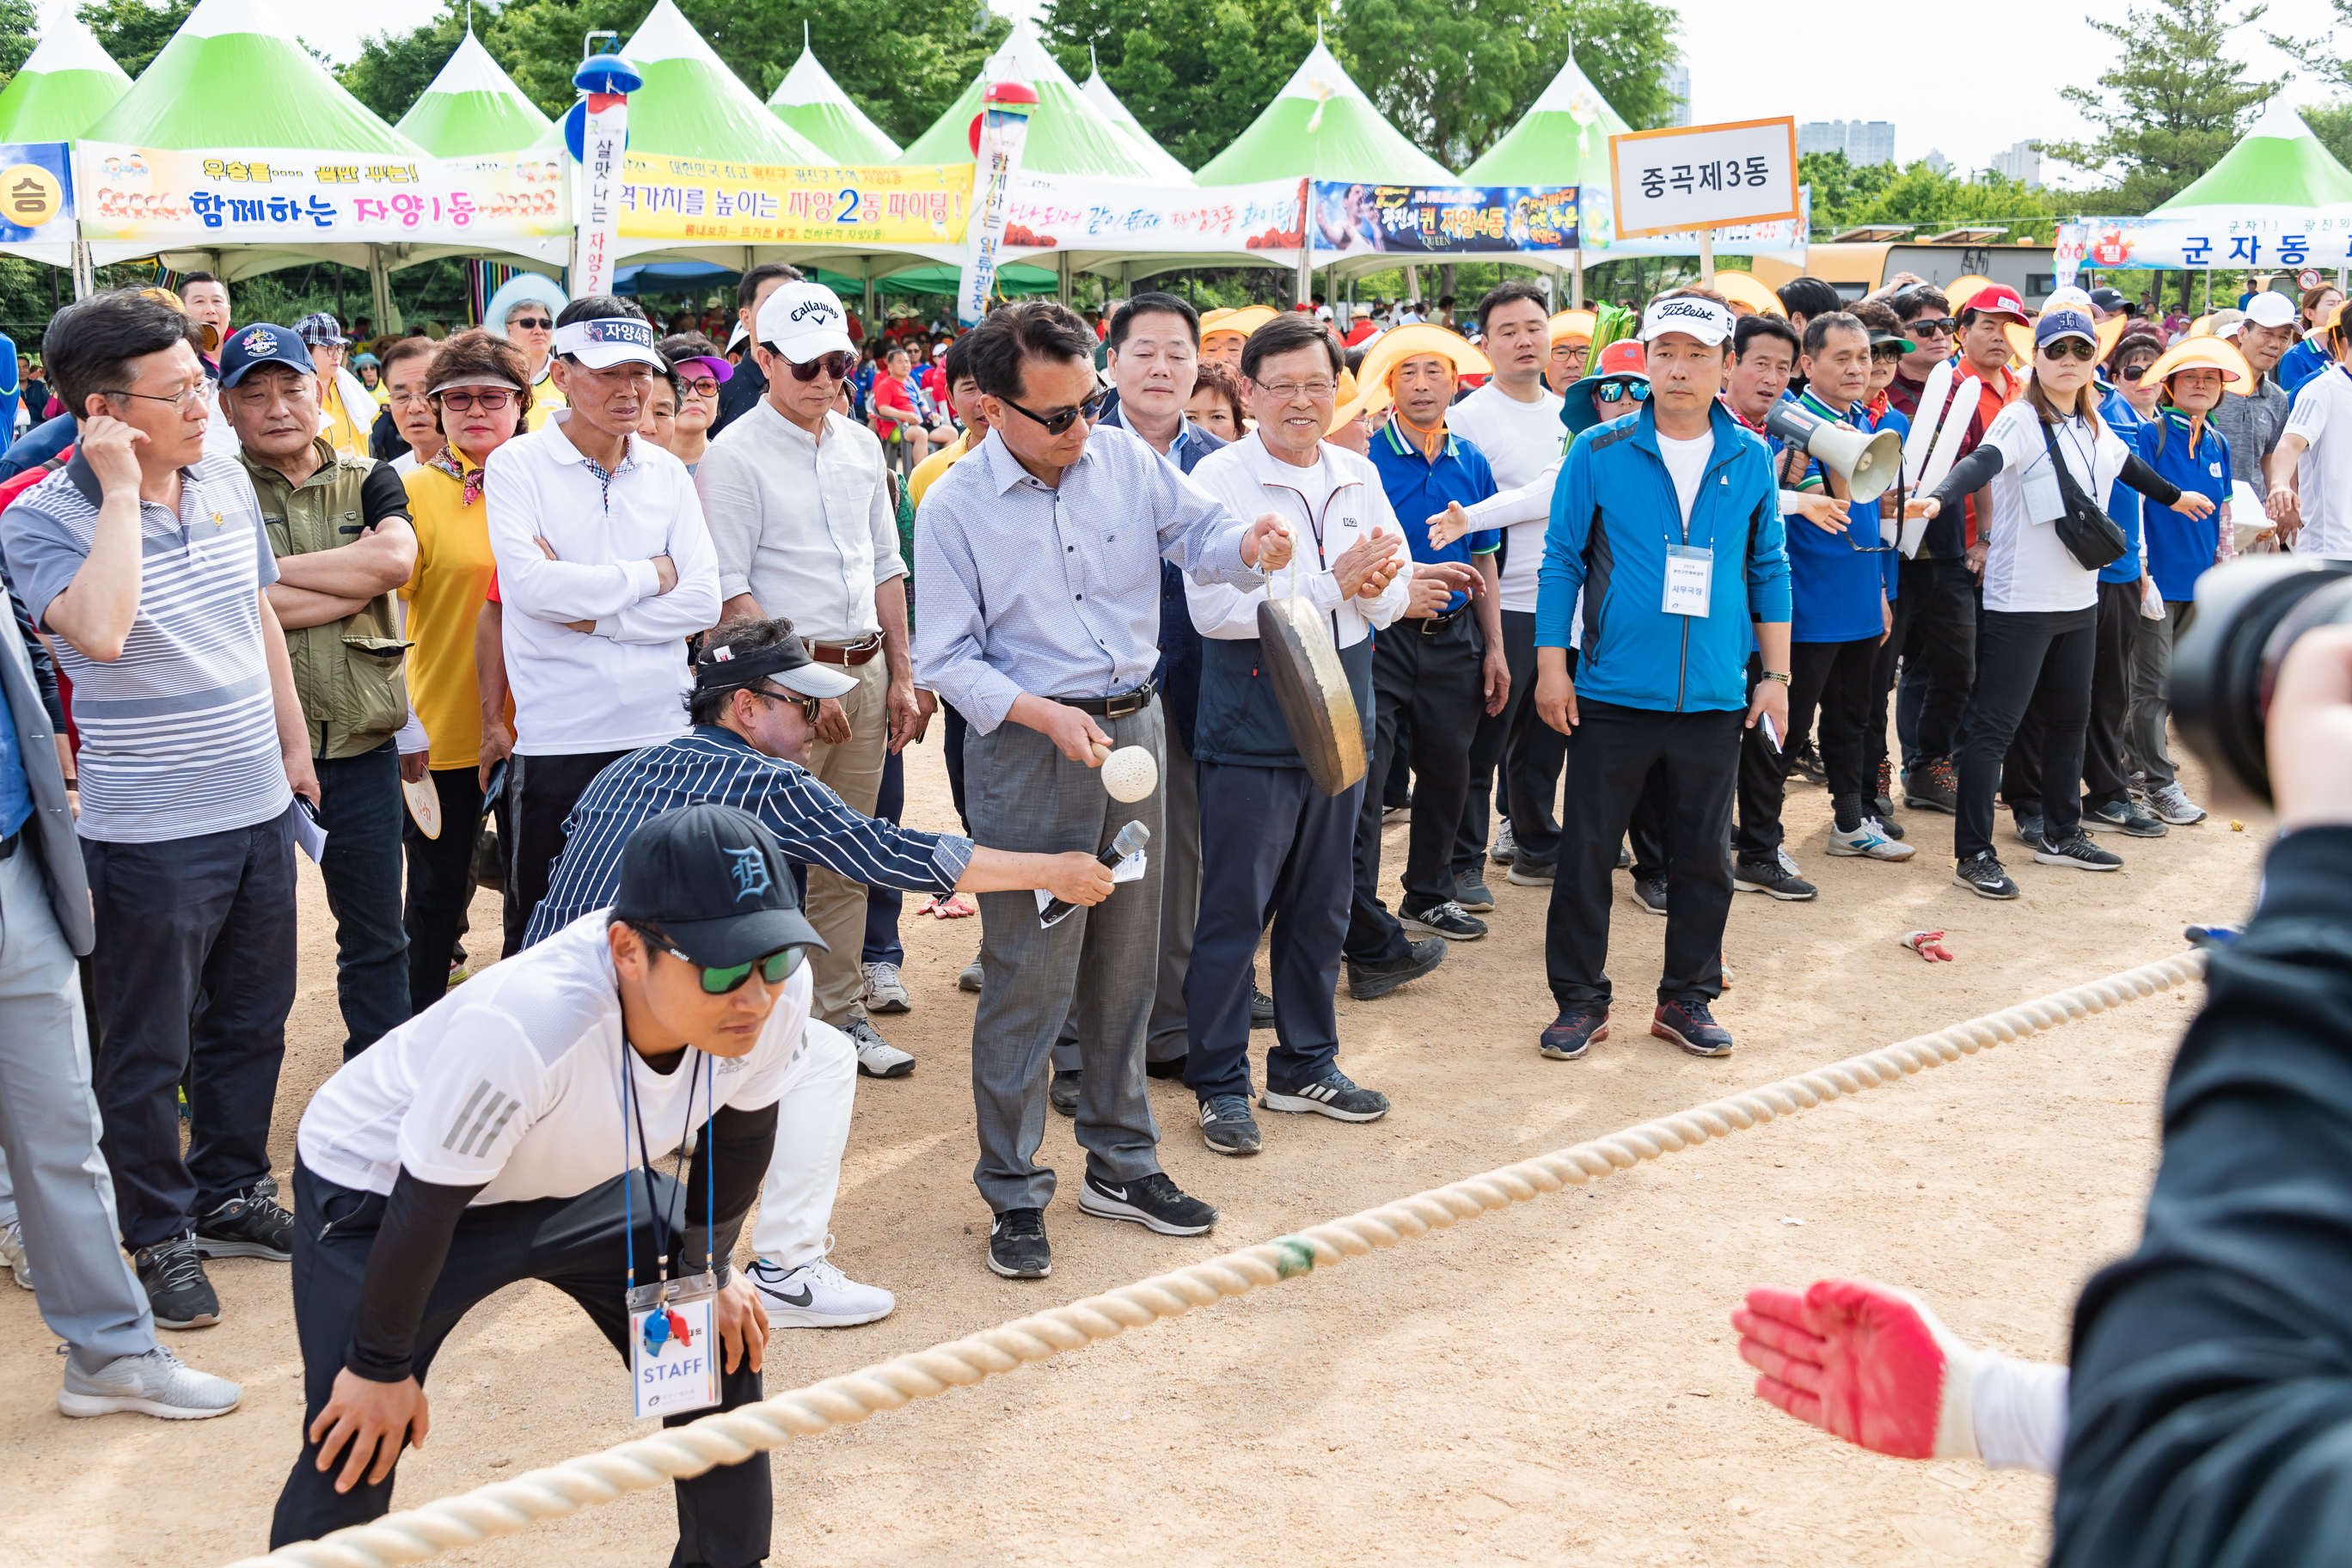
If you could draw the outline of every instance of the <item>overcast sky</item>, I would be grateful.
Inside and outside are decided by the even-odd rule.
[[[2091,86],[2113,58],[2115,45],[2084,24],[2080,1],[1984,0],[1906,13],[1838,0],[1678,0],[1696,118],[1704,122],[1794,114],[1801,120],[1839,118],[1893,121],[1897,160],[1907,163],[1936,148],[1963,168],[1981,168],[2015,141],[2079,137],[2086,129],[2057,93],[2069,85]],[[373,0],[373,5],[300,8],[278,0],[309,43],[341,61],[353,58],[362,33],[417,26],[438,9],[434,0]],[[2259,28],[2301,37],[2325,33],[2331,18],[2327,0],[2273,0]],[[2249,31],[2241,52],[2262,76],[2290,73],[2290,64]],[[1852,63],[1836,63],[1840,44],[1807,50],[1791,39],[1846,39]],[[1042,0],[991,0],[1001,12],[1015,16],[1042,9]],[[2291,80],[2289,101],[2306,104],[2326,95]],[[1933,50],[1946,57],[1940,70],[1922,58]],[[2100,7],[2104,16],[2122,16],[2119,5]]]

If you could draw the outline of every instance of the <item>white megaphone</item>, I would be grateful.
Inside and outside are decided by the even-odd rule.
[[[1773,406],[1767,417],[1767,429],[1836,472],[1845,480],[1851,500],[1867,504],[1895,486],[1901,475],[1902,443],[1892,428],[1869,435],[1843,423],[1819,417],[1793,400],[1783,400]]]

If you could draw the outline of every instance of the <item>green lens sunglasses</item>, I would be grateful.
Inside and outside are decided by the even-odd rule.
[[[757,969],[769,985],[783,984],[803,962],[803,949],[793,945],[740,964],[720,967],[701,964],[672,944],[664,934],[641,923],[630,921],[631,927],[666,953],[699,969],[702,991],[712,995],[728,994],[739,990]]]

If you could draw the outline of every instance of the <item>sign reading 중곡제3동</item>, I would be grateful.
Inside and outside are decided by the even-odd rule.
[[[1628,239],[1683,231],[1793,220],[1799,214],[1798,162],[1793,118],[1781,118],[1625,133],[1611,137],[1612,184],[1615,214],[1614,237]]]

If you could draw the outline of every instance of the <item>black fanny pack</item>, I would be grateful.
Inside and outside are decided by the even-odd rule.
[[[2124,556],[2129,545],[2121,527],[2093,499],[2085,495],[2056,447],[2053,426],[2043,420],[2042,426],[2050,458],[2056,471],[2063,510],[2054,524],[2060,542],[2085,570],[2099,571]]]

